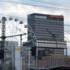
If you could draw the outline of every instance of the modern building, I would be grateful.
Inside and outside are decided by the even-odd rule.
[[[43,40],[52,41],[50,40],[54,41],[55,39],[59,41],[64,41],[64,19],[62,15],[58,16],[59,15],[51,15],[39,14],[35,13],[37,14],[30,14],[28,17],[28,25],[30,25],[32,29],[32,30],[36,36],[37,40]]]
[[[65,56],[64,53],[67,53],[66,49],[67,51],[66,42],[64,40],[64,17],[61,15],[50,15],[46,14],[32,13],[34,14],[29,14],[28,17],[28,41],[32,41],[31,42],[28,46],[27,44],[23,46],[26,47],[26,46],[31,49],[28,51],[30,52],[28,56],[28,59],[25,60],[28,60],[28,64],[27,62],[29,69],[34,70],[36,69],[41,70],[41,69],[45,70],[54,68],[62,66],[64,66],[64,60]]]

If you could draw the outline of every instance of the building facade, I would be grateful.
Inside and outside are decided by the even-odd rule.
[[[52,15],[38,14],[30,14],[28,17],[28,23],[31,27],[38,41],[39,40],[48,40],[46,41],[50,40],[51,41],[52,40],[53,42],[56,38],[57,41],[64,41],[64,19],[62,15],[58,16],[59,15]]]
[[[64,40],[64,17],[61,15],[50,15],[35,13],[28,15],[28,40],[29,42],[31,39],[31,43],[30,43],[28,48],[30,48],[29,52],[31,53],[28,55],[28,61],[27,65],[28,63],[28,68],[32,70],[38,69],[39,70],[43,69],[44,70],[45,70],[61,66],[65,65],[64,64],[64,59],[65,57],[64,52],[67,48],[66,46],[66,42]],[[32,48],[35,47],[37,48]],[[24,46],[26,46],[25,44]]]

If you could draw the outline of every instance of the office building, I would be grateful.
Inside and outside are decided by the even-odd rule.
[[[32,29],[32,30],[36,36],[37,40],[46,40],[49,41],[47,40],[52,41],[50,40],[54,41],[52,40],[64,41],[64,19],[62,15],[60,16],[56,15],[52,15],[38,14],[31,14],[30,16],[29,14],[28,21],[28,25],[30,25]]]
[[[29,14],[28,17],[28,41],[30,41],[31,39],[32,44],[30,43],[29,47],[31,48],[30,51],[29,58],[31,58],[27,60],[30,62],[27,64],[30,66],[28,66],[31,70],[40,69],[38,70],[43,69],[45,69],[43,70],[48,69],[49,69],[62,66],[64,65],[64,56],[65,58],[64,52],[67,48],[66,46],[66,42],[64,40],[64,17],[61,15],[50,15],[46,14],[32,13],[34,14]],[[36,50],[33,50],[32,48],[35,47],[34,49]],[[34,51],[33,53],[32,55],[32,51]],[[25,44],[24,46],[26,46]],[[37,53],[34,53],[35,52]]]

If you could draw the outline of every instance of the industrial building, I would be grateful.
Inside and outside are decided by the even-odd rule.
[[[15,70],[15,49],[18,45],[19,44],[15,41],[5,41],[5,46],[4,50],[5,54],[4,52],[4,57],[5,63],[4,61],[5,66],[5,68],[4,66],[5,70]],[[2,48],[1,43],[3,41],[0,41],[0,50]],[[2,66],[1,62],[0,64],[0,68]],[[1,61],[1,60],[0,59],[0,61]]]
[[[26,53],[24,54],[25,58],[23,58],[24,61],[24,59],[27,61],[22,63],[25,63],[23,64],[23,68],[25,68],[25,69],[26,70],[26,68],[31,70],[37,70],[35,69],[40,70],[46,70],[50,69],[49,70],[54,68],[63,66],[65,65],[64,61],[65,57],[67,54],[67,49],[66,42],[64,40],[64,17],[61,15],[50,15],[46,14],[32,13],[34,14],[29,14],[28,17],[28,43],[24,43],[26,44],[23,43],[23,46],[27,51],[28,52],[24,51],[23,53]]]

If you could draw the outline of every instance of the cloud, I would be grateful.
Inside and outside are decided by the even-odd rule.
[[[22,17],[24,21],[26,18],[26,16],[29,14],[34,13],[38,13],[49,14],[60,15],[64,15],[65,20],[64,21],[65,24],[69,24],[70,22],[70,15],[69,17],[70,13],[68,12],[70,12],[68,9],[67,11],[63,9],[59,9],[54,7],[49,6],[49,5],[45,7],[41,7],[28,5],[19,4],[7,3],[0,3],[0,14],[3,15],[13,16],[11,17],[16,16],[18,17],[16,18]],[[68,39],[70,36],[68,33],[67,33],[64,34],[67,36]],[[18,28],[22,29],[23,32],[23,27],[21,28],[16,25]],[[9,30],[13,30],[11,29],[7,29],[7,31]],[[15,31],[14,32],[17,30],[15,29],[14,28]],[[25,20],[24,22],[26,24]],[[69,28],[68,30],[70,30]],[[50,1],[51,0],[49,0],[49,1]],[[54,1],[55,1],[56,0],[54,0]],[[9,23],[9,22],[8,21],[8,23]],[[14,27],[14,26],[13,25],[13,27]],[[10,26],[10,28],[11,28],[11,27]],[[19,31],[18,30],[18,32],[19,32]],[[1,33],[1,32],[0,31],[0,33]],[[10,31],[10,33],[11,33],[11,32]]]

